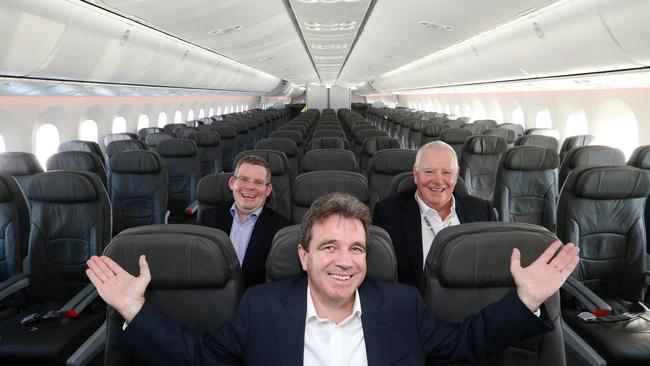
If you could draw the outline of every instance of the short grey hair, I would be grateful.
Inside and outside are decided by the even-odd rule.
[[[454,159],[454,164],[457,171],[459,170],[459,165],[457,155],[454,149],[448,144],[439,140],[435,140],[437,141],[432,141],[420,147],[417,152],[414,165],[415,169],[419,171],[420,164],[422,155],[425,150],[438,150],[447,151],[451,153]]]

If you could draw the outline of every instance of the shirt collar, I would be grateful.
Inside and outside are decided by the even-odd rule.
[[[415,198],[417,202],[421,213],[426,215],[430,213],[434,213],[436,215],[440,216],[436,210],[430,207],[419,197],[417,189],[416,190],[414,194]],[[455,198],[453,194],[452,193],[451,200],[451,209],[449,217],[451,217],[456,214],[455,213]]]
[[[259,216],[264,207],[262,206],[244,218],[243,222],[252,217],[252,218],[257,219]],[[233,203],[230,208],[230,213],[233,218],[237,217],[238,219],[235,203]]]
[[[323,321],[328,319],[319,318],[316,312],[313,302],[309,286],[308,284],[307,289],[307,305],[306,318],[305,325],[311,320]],[[355,316],[361,317],[362,313],[359,294],[358,289],[355,292],[355,298],[352,313],[344,319],[341,323],[345,322],[349,319]]]

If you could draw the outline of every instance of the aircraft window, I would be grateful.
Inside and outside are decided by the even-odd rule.
[[[231,113],[235,113],[235,106],[233,105],[230,106],[230,111]]]
[[[245,111],[248,111],[250,107],[248,104],[246,105],[245,106]]]
[[[182,114],[180,110],[177,110],[174,115],[174,123],[182,123]]]
[[[52,155],[57,152],[57,149],[60,142],[59,131],[55,125],[47,123],[40,126],[36,131],[35,146],[35,153],[37,158],[43,167],[45,166],[48,158]]]
[[[550,114],[548,110],[542,110],[537,113],[536,118],[536,127],[539,128],[552,128],[552,122]]]
[[[195,110],[191,109],[188,111],[187,120],[190,121],[194,120],[194,111]]]
[[[6,152],[6,148],[3,136],[1,134],[0,136],[0,152]]]
[[[114,133],[123,133],[127,131],[126,120],[124,117],[119,116],[114,118],[113,122],[112,131]]]
[[[217,116],[220,116],[221,114],[221,106],[217,107]]]
[[[86,120],[81,123],[79,131],[79,139],[87,141],[91,141],[98,142],[98,128],[96,122],[92,120]]]
[[[460,106],[459,105],[455,105],[454,110],[454,114],[459,115],[457,116],[461,116],[462,115]]]
[[[236,108],[236,113],[239,113],[240,111],[239,105],[238,105],[234,108]]]
[[[514,109],[512,113],[512,122],[515,123],[519,124],[525,127],[525,118],[523,110],[521,107]]]
[[[224,114],[228,114],[229,108],[228,110],[228,106],[224,107],[223,115]]]
[[[157,124],[160,128],[164,127],[167,123],[167,116],[165,112],[161,112],[159,115]]]
[[[137,130],[141,130],[140,129],[149,127],[149,119],[148,115],[144,114],[141,114],[138,119],[137,128]]]
[[[487,113],[484,106],[480,101],[476,100],[474,102],[472,107],[474,120],[475,119],[483,119],[487,118]],[[448,107],[447,109],[446,113],[449,113]]]
[[[571,136],[587,134],[588,132],[588,123],[587,118],[584,112],[580,111],[581,112],[575,112],[570,114],[567,118],[566,126],[565,131],[565,136],[567,137]]]
[[[633,115],[618,115],[612,117],[602,125],[600,127],[596,132],[596,137],[592,144],[595,145],[605,145],[617,148],[623,151],[626,157],[626,159],[629,158],[635,148],[639,145],[638,126],[636,119]]]
[[[199,108],[198,118],[200,119],[205,117],[205,111],[202,107],[200,110]]]
[[[214,108],[211,107],[208,112],[208,116],[210,117],[214,115]]]

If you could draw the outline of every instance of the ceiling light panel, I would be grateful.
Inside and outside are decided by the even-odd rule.
[[[337,78],[354,43],[371,1],[367,0],[346,1],[342,0],[289,0],[292,9],[318,74],[322,82],[331,81]]]

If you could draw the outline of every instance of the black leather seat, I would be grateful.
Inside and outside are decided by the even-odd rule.
[[[349,142],[346,138],[336,137],[321,137],[317,138],[313,138],[310,142],[307,151],[322,149],[338,149],[351,150]]]
[[[488,129],[494,128],[497,126],[497,122],[495,120],[489,119],[479,119],[481,120],[476,120],[472,122],[475,124],[480,124],[485,126],[487,130]]]
[[[27,247],[30,225],[30,218],[26,200],[22,192],[15,179],[10,175],[6,173],[0,173],[0,281],[3,281],[10,277],[18,274],[22,272],[22,263],[24,258],[27,254]]]
[[[486,130],[487,128],[484,124],[474,123],[466,123],[462,125],[461,124],[460,128],[464,128],[470,130],[472,133],[472,135],[479,135],[483,134]]]
[[[559,141],[560,139],[560,134],[559,130],[551,128],[529,128],[524,131],[524,135],[541,135],[553,137],[557,140]]]
[[[34,154],[26,152],[6,152],[4,153],[0,153],[0,172],[10,174],[15,178],[24,194],[25,193],[31,180],[34,175],[43,172],[41,165]]]
[[[104,164],[104,156],[98,143],[93,141],[75,140],[67,141],[60,144],[57,149],[57,152],[76,151],[82,151],[89,152],[95,154],[99,159],[103,166]]]
[[[502,156],[496,176],[495,195],[495,205],[501,221],[516,222],[524,222],[543,226],[554,233],[556,228],[557,202],[559,192],[558,179],[559,156],[554,150],[536,146],[518,146],[507,150]]]
[[[161,132],[157,133],[152,133],[147,135],[144,143],[147,149],[153,151],[157,151],[157,146],[163,141],[176,138],[175,134],[168,132]]]
[[[168,178],[168,208],[171,214],[169,222],[183,222],[189,219],[191,215],[186,213],[186,209],[196,201],[196,189],[200,175],[200,164],[197,145],[193,140],[182,138],[163,140],[156,148],[160,156]]]
[[[646,173],[635,167],[623,166],[576,167],[568,176],[561,191],[558,206],[557,236],[565,242],[574,242],[580,249],[580,261],[572,276],[610,305],[617,314],[629,311],[640,311],[641,317],[626,319],[617,322],[583,321],[577,315],[582,312],[568,301],[563,311],[563,318],[570,328],[589,344],[608,364],[617,365],[647,364],[650,358],[650,312],[636,304],[643,300],[646,290],[646,247],[644,217],[644,210],[647,198],[650,193],[650,179]]]
[[[307,152],[301,162],[301,173],[322,170],[342,170],[354,172],[359,172],[359,165],[356,157],[350,150],[336,149],[320,149]]]
[[[28,286],[29,301],[25,310],[0,322],[0,363],[8,365],[36,364],[41,365],[63,365],[75,350],[103,324],[105,318],[103,306],[91,306],[79,315],[70,310],[60,317],[38,323],[20,325],[21,320],[34,312],[44,316],[49,310],[57,311],[77,293],[94,290],[85,274],[87,260],[93,255],[99,255],[110,241],[111,233],[111,207],[105,190],[97,175],[88,172],[54,171],[35,175],[26,191],[31,211],[31,228],[25,277],[21,287]]]
[[[292,183],[300,170],[300,158],[297,146],[293,139],[275,137],[273,138],[268,138],[260,140],[255,146],[255,150],[273,150],[284,153],[289,163]]]
[[[514,288],[514,282],[509,270],[512,248],[518,248],[521,252],[522,266],[527,266],[543,252],[556,238],[554,234],[538,226],[522,223],[480,222],[453,226],[443,229],[436,235],[425,263],[422,293],[427,306],[440,318],[449,322],[458,322],[478,312],[484,307],[498,300]],[[545,309],[555,328],[551,332],[521,341],[510,347],[506,351],[492,356],[479,364],[484,365],[521,365],[560,366],[565,365],[565,355],[560,320],[560,296],[556,293],[544,303]]]
[[[266,282],[270,282],[292,277],[302,273],[302,270],[298,255],[299,225],[293,225],[281,229],[275,234],[266,264]],[[377,226],[369,225],[369,238],[367,238],[367,253],[366,257],[367,267],[367,276],[374,278],[393,282],[397,281],[397,263],[391,239],[388,233],[383,229]]]
[[[579,135],[567,137],[564,141],[561,147],[560,152],[560,161],[562,161],[568,152],[570,150],[574,148],[584,146],[588,146],[595,138],[595,136],[587,134],[588,135]]]
[[[337,192],[350,194],[358,199],[367,205],[369,202],[369,191],[367,181],[365,177],[359,173],[355,172],[332,170],[321,170],[301,174],[296,178],[294,186],[292,190],[292,211],[291,216],[293,224],[299,224],[302,220],[304,215],[315,200],[319,197],[327,193]]]
[[[165,132],[163,128],[155,127],[146,127],[138,130],[137,133],[138,138],[141,142],[145,140],[147,135],[153,133]]]
[[[200,179],[197,186],[197,198],[198,202],[197,223],[201,225],[202,213],[205,209],[211,208],[219,206],[229,207],[233,204],[234,200],[232,192],[229,186],[229,179],[235,174],[231,172],[229,173],[225,173],[209,174]]]
[[[357,132],[355,136],[355,140],[353,148],[353,152],[358,156],[360,156],[363,146],[366,140],[376,137],[388,137],[388,135],[385,131],[377,129],[372,129],[368,130],[362,130]],[[404,147],[404,144],[400,145]]]
[[[239,152],[237,137],[237,133],[234,127],[224,124],[213,124],[209,126],[209,131],[216,132],[219,136],[221,143],[223,154],[223,165],[222,167],[224,172],[231,172],[235,169],[233,164],[235,157]]]
[[[318,129],[318,126],[313,133],[311,137],[313,139],[319,138],[322,137],[331,137],[346,138],[346,136],[342,129],[338,128],[329,128],[331,127]]]
[[[131,133],[111,133],[113,134],[108,134],[104,136],[103,143],[104,143],[104,147],[108,146],[111,142],[119,140],[137,140],[138,138],[139,137],[135,134]]]
[[[579,147],[569,150],[561,164],[559,172],[559,186],[562,187],[567,177],[572,170],[579,167],[605,165],[625,165],[625,157],[621,150],[607,146],[594,145],[592,146],[587,146]]]
[[[496,126],[496,127],[503,128],[507,128],[511,129],[515,132],[516,136],[522,136],[524,133],[524,128],[522,125],[514,123],[501,123]]]
[[[450,145],[455,151],[458,159],[460,161],[462,157],[463,151],[463,147],[468,139],[473,135],[471,131],[467,129],[463,128],[446,128],[441,131],[438,139]]]
[[[364,141],[359,154],[360,164],[360,170],[362,174],[368,174],[372,157],[379,151],[389,149],[401,149],[402,147],[400,141],[396,138],[385,136],[377,136],[369,138]]]
[[[167,210],[168,192],[167,194],[168,177],[160,157],[156,152],[142,150],[140,151],[125,151],[113,155],[109,161],[109,195],[113,212],[113,233],[117,234],[127,228],[139,226],[164,223]]]
[[[436,141],[440,139],[440,135],[443,129],[443,123],[430,123],[425,125],[422,131],[421,146],[425,145],[427,143],[432,141]]]
[[[223,150],[220,138],[217,133],[210,131],[197,131],[188,135],[188,138],[194,141],[197,146],[200,164],[201,168],[200,175],[202,177],[208,174],[220,173],[223,169]]]
[[[143,142],[138,140],[117,140],[110,143],[106,147],[106,166],[108,170],[108,162],[113,155],[119,152],[125,151],[140,150],[147,150]]]
[[[275,137],[284,138],[288,138],[293,140],[296,144],[298,151],[299,160],[303,160],[302,159],[305,153],[305,140],[302,135],[299,131],[286,129],[287,130],[279,130],[271,132],[269,135],[270,138],[277,138]]]
[[[227,234],[217,229],[192,225],[154,225],[126,230],[114,238],[103,254],[110,257],[127,271],[133,274],[139,273],[138,259],[140,255],[145,255],[150,267],[151,280],[145,295],[149,303],[186,327],[199,331],[207,331],[217,329],[235,313],[244,289],[243,277],[235,251]],[[108,325],[104,365],[115,366],[142,365],[141,362],[130,355],[117,351],[110,346],[121,331],[124,321],[113,308],[108,307],[106,315]]]
[[[54,154],[47,159],[46,166],[48,171],[57,170],[87,171],[96,174],[106,189],[107,189],[107,174],[101,157],[93,153],[85,151],[66,151]]]
[[[557,152],[559,148],[559,142],[555,137],[543,135],[525,135],[518,137],[515,141],[515,146],[526,146],[530,145],[546,147],[551,149]]]
[[[370,208],[373,209],[375,204],[381,200],[388,197],[390,193],[390,185],[394,176],[405,171],[411,171],[415,161],[416,151],[403,149],[384,149],[376,152],[371,161],[367,176],[370,192]]]
[[[488,201],[492,201],[494,193],[497,172],[500,160],[507,147],[504,139],[497,136],[481,135],[470,137],[465,143],[462,154],[460,158],[460,164],[459,176],[463,179],[466,184],[470,194]]]
[[[496,127],[487,129],[482,134],[487,135],[497,136],[503,138],[506,142],[508,147],[514,146],[515,140],[517,136],[513,129]]]

